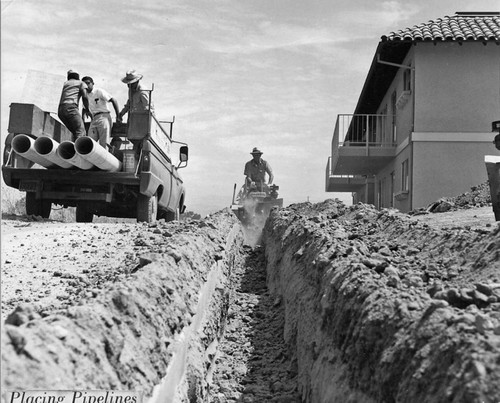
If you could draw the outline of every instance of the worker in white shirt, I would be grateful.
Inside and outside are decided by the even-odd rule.
[[[116,114],[116,122],[120,123],[122,121],[117,101],[106,91],[95,86],[92,78],[88,76],[82,78],[82,80],[87,86],[89,105],[90,111],[93,117],[88,132],[88,136],[99,143],[102,147],[106,149],[106,145],[110,142],[112,123],[111,115],[107,104],[110,103],[112,104]],[[84,109],[83,115],[88,112]]]

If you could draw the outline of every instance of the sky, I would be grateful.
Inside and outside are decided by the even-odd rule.
[[[234,185],[242,186],[244,164],[251,159],[250,151],[256,146],[264,152],[263,157],[271,166],[285,206],[304,201],[319,202],[336,197],[348,203],[352,200],[349,193],[325,193],[325,174],[337,114],[353,113],[381,35],[461,11],[500,11],[498,0],[383,1],[361,0],[168,0],[90,0],[82,1],[52,0],[1,0],[1,131],[2,145],[7,134],[9,106],[12,102],[32,102],[46,110],[55,111],[67,70],[72,69],[93,77],[96,85],[111,93],[122,108],[127,99],[127,87],[121,81],[127,70],[134,69],[143,74],[142,85],[148,89],[154,84],[153,101],[157,118],[164,119],[175,116],[174,139],[189,143],[189,165],[180,171],[185,184],[187,210],[205,215],[231,205]]]

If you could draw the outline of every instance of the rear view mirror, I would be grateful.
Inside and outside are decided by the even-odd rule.
[[[180,149],[180,154],[179,156],[180,162],[187,162],[188,158],[188,146],[181,146]]]

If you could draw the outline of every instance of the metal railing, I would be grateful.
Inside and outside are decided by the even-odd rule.
[[[339,114],[337,118],[334,134],[332,141],[332,156],[340,146],[355,146],[378,147],[396,147],[396,135],[393,115],[363,114]]]

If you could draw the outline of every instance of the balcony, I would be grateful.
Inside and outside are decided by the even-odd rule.
[[[366,186],[367,179],[366,176],[356,175],[334,175],[331,169],[331,156],[328,160],[326,170],[326,181],[325,192],[357,192]]]
[[[393,115],[381,115],[369,114],[363,115],[344,114],[338,115],[332,142],[331,159],[329,163],[331,175],[364,176],[372,176],[394,159],[396,150],[396,130]],[[333,191],[341,191],[335,186]]]

